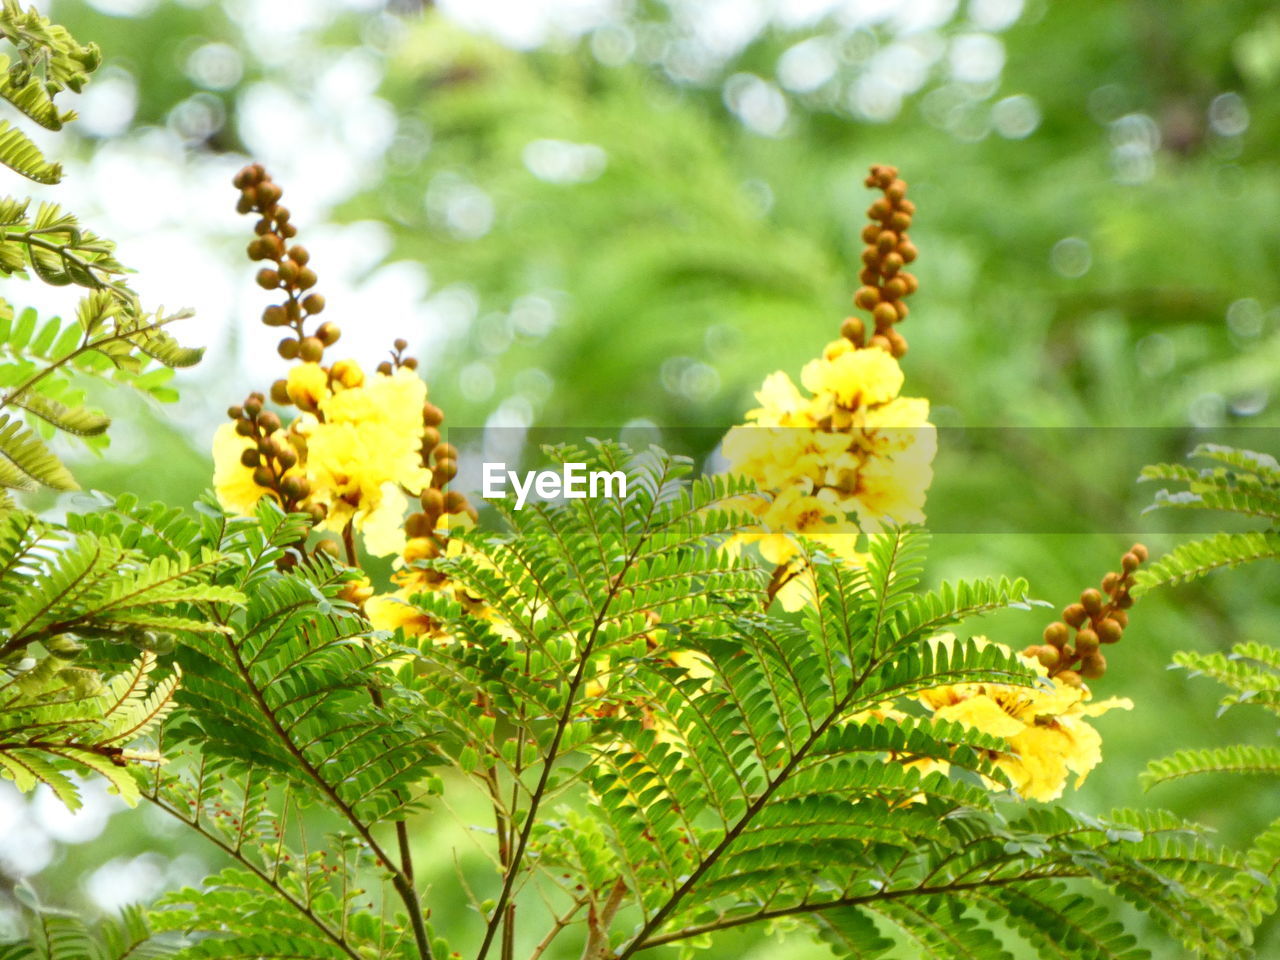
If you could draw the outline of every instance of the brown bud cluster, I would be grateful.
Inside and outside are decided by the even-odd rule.
[[[918,289],[917,278],[904,267],[916,259],[918,251],[907,235],[916,206],[906,198],[907,186],[893,166],[873,165],[865,182],[866,187],[882,190],[884,195],[872,203],[866,213],[872,222],[863,229],[861,236],[866,245],[862,254],[861,286],[854,296],[855,305],[869,314],[875,331],[867,338],[867,324],[859,317],[846,318],[840,333],[857,347],[872,346],[887,350],[895,357],[903,356],[908,348],[907,342],[895,327],[909,315],[905,299]]]
[[[458,472],[458,449],[451,444],[442,441],[441,427],[445,413],[437,406],[427,401],[422,411],[424,429],[420,451],[423,464],[432,470],[432,483],[420,495],[420,511],[410,514],[405,523],[406,534],[410,539],[433,538],[441,518],[447,514],[466,514],[474,521],[479,517],[476,509],[462,493],[445,489]],[[393,358],[397,366],[411,367],[409,362],[413,359],[399,356],[408,344],[402,340],[396,340]]]
[[[286,297],[284,302],[267,306],[261,319],[266,326],[287,328],[293,333],[280,341],[277,348],[281,357],[288,360],[300,359],[307,362],[320,362],[326,348],[338,340],[340,332],[334,323],[322,323],[311,335],[306,332],[306,321],[325,310],[324,296],[312,291],[317,282],[317,275],[309,265],[310,255],[304,246],[289,243],[297,235],[297,229],[290,221],[290,210],[279,203],[283,191],[259,164],[255,163],[240,169],[232,182],[241,191],[236,210],[243,214],[255,212],[260,216],[255,225],[255,239],[248,244],[247,253],[251,260],[265,263],[256,276],[258,285],[269,291],[282,290]],[[284,402],[277,397],[273,390],[273,401]]]
[[[1037,659],[1048,669],[1049,674],[1077,687],[1086,679],[1098,679],[1106,672],[1106,659],[1100,647],[1118,642],[1128,624],[1128,609],[1134,604],[1130,592],[1133,582],[1133,574],[1148,557],[1148,550],[1143,544],[1136,544],[1121,558],[1121,570],[1107,573],[1100,582],[1101,589],[1090,588],[1082,591],[1079,601],[1063,608],[1062,618],[1045,628],[1042,644],[1029,646],[1022,652]]]
[[[256,485],[271,492],[284,509],[290,512],[309,512],[316,523],[324,519],[324,508],[317,505],[302,505],[312,492],[306,477],[287,473],[298,464],[305,454],[302,438],[283,427],[278,414],[264,408],[266,397],[254,391],[239,405],[230,407],[226,413],[235,424],[236,434],[251,440],[253,445],[245,449],[241,457],[242,465],[253,470],[252,477]]]

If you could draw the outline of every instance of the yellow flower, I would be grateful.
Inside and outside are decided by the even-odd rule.
[[[213,442],[214,474],[213,481],[216,495],[221,505],[226,509],[240,515],[251,515],[260,498],[270,495],[269,491],[253,482],[253,469],[242,464],[241,457],[244,451],[255,447],[253,440],[236,433],[235,425],[229,422],[221,425],[215,432]]]
[[[319,403],[319,416],[303,415],[296,428],[307,440],[307,478],[312,488],[311,502],[324,505],[328,512],[320,528],[339,531],[350,521],[364,534],[366,550],[377,556],[397,553],[405,543],[400,527],[408,502],[402,490],[415,496],[430,483],[431,473],[421,462],[422,410],[426,397],[426,385],[409,370],[401,369],[390,376],[379,374],[360,387],[349,388],[328,396]]]
[[[888,352],[878,349],[855,349],[848,340],[841,339],[828,346],[822,358],[811,361],[803,368],[801,380],[805,387],[815,394],[831,394],[840,405],[846,407],[869,406],[886,402],[896,397],[904,381],[904,376],[898,362]]]
[[[362,386],[365,380],[364,373],[356,362],[350,359],[338,361],[331,367],[329,375],[331,380],[346,389],[356,388]]]
[[[365,604],[365,612],[374,629],[394,632],[398,629],[402,629],[406,637],[410,638],[424,635],[436,629],[437,625],[431,617],[418,609],[409,599],[404,590],[395,593],[371,597]]]
[[[328,373],[318,363],[310,362],[297,363],[290,369],[287,376],[287,391],[290,398],[300,409],[314,411],[320,403],[331,395]]]
[[[937,718],[953,721],[1008,741],[1011,751],[997,754],[996,763],[1024,798],[1047,801],[1061,797],[1070,774],[1076,774],[1075,787],[1079,787],[1093,768],[1101,761],[1101,736],[1085,720],[1113,709],[1132,709],[1133,703],[1126,698],[1113,698],[1091,704],[1088,688],[1070,686],[1055,678],[1048,678],[1045,669],[1034,659],[1020,655],[1020,659],[1043,678],[1042,686],[1028,687],[1000,684],[961,684],[924,691],[919,698]],[[953,638],[943,637],[934,642],[949,643]]]

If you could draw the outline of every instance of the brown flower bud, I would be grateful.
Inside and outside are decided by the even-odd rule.
[[[234,405],[227,408],[227,415],[229,419],[238,420],[242,418],[244,414],[243,406]]]
[[[1075,646],[1079,655],[1087,657],[1097,652],[1099,644],[1099,636],[1092,628],[1083,628],[1077,634],[1075,640]]]
[[[859,274],[859,279],[862,284],[867,285],[876,285],[879,281],[879,274],[877,270],[868,268],[862,270]]]
[[[298,270],[296,284],[299,289],[305,290],[309,289],[315,285],[318,279],[316,273],[308,267],[304,267]]]
[[[1120,623],[1114,616],[1101,620],[1097,626],[1097,632],[1100,642],[1109,644],[1118,642],[1122,637],[1124,627]]]
[[[918,278],[913,274],[905,272],[900,272],[896,278],[902,281],[906,286],[908,295],[914,293],[918,290],[919,286]]]
[[[892,302],[897,314],[898,321],[904,320],[907,316],[909,312],[909,308],[903,300],[900,299]]]
[[[258,272],[256,279],[257,284],[264,289],[270,290],[275,289],[279,286],[280,278],[280,274],[274,269],[268,268],[264,268]]]
[[[324,350],[324,343],[317,337],[311,336],[302,339],[299,349],[299,356],[305,362],[318,362],[322,359]]]
[[[269,181],[268,182],[260,183],[256,189],[256,193],[258,202],[261,206],[271,206],[278,202],[282,195],[282,189],[277,185]]]
[[[331,321],[326,321],[319,326],[315,335],[325,347],[331,346],[339,340],[341,333],[340,329],[336,324]]]
[[[1053,646],[1045,645],[1038,645],[1027,648],[1026,653],[1034,657],[1046,668],[1052,668],[1057,665],[1060,659],[1060,655],[1058,649]]]
[[[429,537],[433,530],[433,524],[426,514],[419,512],[414,512],[405,520],[405,531],[408,538],[422,538]]]
[[[286,496],[295,501],[300,501],[306,498],[311,492],[310,484],[305,478],[297,475],[291,475],[284,478],[281,482],[281,490]]]
[[[456,447],[449,443],[441,443],[435,452],[438,458],[442,457],[456,460],[458,456],[458,451]]]
[[[1065,646],[1069,638],[1069,629],[1066,623],[1058,621],[1050,624],[1044,629],[1043,638],[1045,643],[1057,648]]]
[[[320,553],[322,552],[335,559],[340,559],[342,555],[342,551],[340,546],[337,541],[327,538],[319,541],[315,546],[313,553]]]
[[[905,355],[908,349],[908,344],[905,338],[895,330],[891,328],[885,331],[884,336],[890,341],[890,352],[896,358],[900,358]]]
[[[911,216],[901,211],[895,211],[889,220],[889,227],[901,234],[910,228],[912,220]]]
[[[916,211],[916,207],[914,203],[907,199],[902,199],[897,205],[898,209],[910,215],[914,215]]]
[[[278,379],[272,383],[270,394],[272,401],[283,406],[291,405],[292,401],[289,395],[287,381],[283,379]]]
[[[257,417],[262,411],[262,402],[251,394],[243,406],[244,412],[250,418]]]
[[[319,294],[313,293],[306,296],[301,303],[302,308],[306,310],[308,314],[314,315],[322,313],[325,307],[325,300],[323,296]]]
[[[841,335],[846,339],[858,346],[862,346],[865,335],[865,326],[861,319],[857,317],[848,317],[843,322],[841,328]]]
[[[262,320],[265,325],[274,327],[283,326],[289,322],[284,308],[278,305],[273,305],[268,307],[263,311]]]
[[[433,477],[433,482],[438,486],[451,480],[457,475],[457,464],[456,460],[449,458],[441,458],[437,456],[435,463],[432,469]]]
[[[1113,592],[1120,579],[1118,574],[1114,572],[1108,572],[1103,578],[1101,582],[1102,591],[1109,594]]]
[[[287,238],[291,238],[297,235],[297,228],[289,222],[279,227],[281,235]]]
[[[1099,678],[1105,674],[1107,664],[1105,656],[1101,652],[1097,652],[1084,658],[1080,665],[1080,672],[1083,677],[1089,679],[1095,679]]]
[[[1123,628],[1127,628],[1129,621],[1128,614],[1122,610],[1114,610],[1110,615],[1110,619],[1114,620]]]
[[[430,517],[437,517],[444,512],[444,494],[438,489],[432,487],[422,491],[420,498],[420,502],[423,509]]]
[[[907,288],[905,283],[900,279],[895,277],[886,283],[884,289],[885,299],[892,301],[900,300],[907,292]]]
[[[1088,614],[1092,616],[1097,614],[1101,611],[1103,604],[1102,595],[1097,589],[1089,588],[1081,592],[1080,602]]]
[[[885,335],[877,333],[871,337],[868,346],[884,350],[892,355],[893,351],[893,346],[892,341],[888,339]]]
[[[867,248],[862,252],[861,257],[863,263],[869,268],[876,268],[878,264],[878,252],[873,248]]]
[[[1136,556],[1137,556],[1140,562],[1146,562],[1149,556],[1149,552],[1146,546],[1140,543],[1136,543],[1131,547],[1130,552]]]
[[[264,411],[259,418],[259,424],[263,431],[268,435],[277,431],[281,428],[281,421],[278,415],[271,411]]]
[[[885,221],[893,212],[893,208],[887,200],[882,198],[873,202],[867,210],[867,215],[869,219]]]
[[[879,254],[883,255],[887,254],[895,248],[898,242],[898,237],[892,230],[884,230],[878,237],[875,245]]]
[[[277,349],[280,356],[286,360],[292,360],[298,357],[299,351],[299,345],[297,340],[293,338],[284,338],[279,343]]]
[[[1063,620],[1072,627],[1077,627],[1081,626],[1087,617],[1087,612],[1081,604],[1072,604],[1063,609]]]
[[[878,328],[887,327],[897,320],[897,313],[893,305],[889,303],[881,303],[873,310],[872,314]]]
[[[393,341],[393,346],[396,351],[404,351],[409,346],[408,341],[402,338],[398,338]]]
[[[876,242],[882,230],[880,226],[873,224],[869,224],[861,230],[861,238],[864,243],[868,244],[872,244]]]
[[[1121,566],[1123,570],[1126,574],[1131,573],[1138,569],[1142,562],[1140,558],[1133,552],[1128,552],[1122,558]]]
[[[892,202],[897,203],[903,200],[906,194],[907,186],[905,182],[901,180],[894,180],[885,190],[887,198]]]
[[[859,289],[855,295],[854,300],[855,305],[866,310],[872,310],[880,301],[880,294],[878,288],[871,286],[864,286]]]
[[[270,470],[264,466],[259,466],[253,470],[252,478],[254,483],[260,487],[269,488],[272,484],[273,480],[273,476]]]
[[[444,417],[443,411],[437,406],[427,401],[423,408],[423,419],[425,424],[430,427],[438,427],[442,424]]]
[[[245,420],[237,420],[235,428],[236,434],[243,437],[249,437],[253,435],[254,431],[253,425],[249,422]]]
[[[918,255],[918,250],[914,244],[908,241],[905,241],[898,246],[897,251],[902,257],[905,262],[909,263],[914,261]]]
[[[260,457],[257,450],[250,448],[243,451],[240,458],[241,464],[248,468],[253,468],[259,466],[260,462]]]
[[[881,264],[881,271],[887,276],[892,276],[899,272],[904,264],[903,258],[896,252],[892,252],[885,255]]]
[[[236,206],[237,212],[241,214],[247,214],[254,208],[254,200],[247,194],[242,194],[238,200]]]
[[[467,499],[463,494],[457,491],[450,491],[444,495],[444,511],[449,514],[457,514],[463,512],[467,505]]]
[[[1064,670],[1055,674],[1055,677],[1066,685],[1078,688],[1082,686],[1082,680],[1081,675],[1074,670]]]
[[[381,361],[376,368],[376,373],[389,376],[395,371],[392,365],[389,361]]]
[[[309,262],[310,256],[306,248],[301,245],[294,245],[288,249],[288,256],[300,267],[304,266]]]
[[[418,360],[414,357],[405,357],[401,362],[401,366],[410,370],[417,370],[418,366]]]
[[[277,271],[280,281],[286,286],[291,286],[298,279],[299,269],[292,261],[286,259],[281,261],[278,267]]]

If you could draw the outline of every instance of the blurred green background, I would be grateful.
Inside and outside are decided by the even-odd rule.
[[[456,1],[434,9],[412,0],[228,0],[61,0],[45,6],[78,37],[101,44],[106,64],[85,96],[61,199],[97,230],[117,239],[150,303],[198,308],[184,339],[210,345],[208,362],[177,380],[183,400],[164,411],[104,396],[118,420],[110,455],[78,466],[84,486],[187,504],[209,483],[208,441],[224,407],[279,376],[272,335],[255,321],[265,304],[241,255],[251,223],[235,216],[231,174],[249,158],[263,160],[281,184],[350,353],[372,366],[398,335],[416,345],[433,397],[456,427],[725,427],[739,420],[766,373],[798,369],[837,333],[855,284],[869,163],[895,163],[912,188],[920,286],[907,324],[906,393],[930,398],[940,426],[1044,428],[1131,427],[1113,443],[1072,450],[1057,431],[1024,429],[1003,453],[937,476],[929,510],[980,519],[1005,490],[1046,491],[1036,533],[938,536],[933,576],[1028,575],[1038,596],[1063,605],[1117,562],[1154,491],[1132,483],[1138,463],[1182,457],[1193,443],[1243,426],[1279,454],[1280,324],[1280,12],[1270,3],[969,0]],[[1258,568],[1143,600],[1098,692],[1133,697],[1137,709],[1099,719],[1106,761],[1067,802],[1084,810],[1163,805],[1242,844],[1280,813],[1280,786],[1261,779],[1191,780],[1143,794],[1136,777],[1147,761],[1181,747],[1273,739],[1277,731],[1240,708],[1218,718],[1213,685],[1166,669],[1172,651],[1275,638],[1280,570]],[[101,911],[197,878],[215,862],[207,849],[143,811],[119,812],[102,798],[80,817],[0,792],[0,868],[67,906]],[[464,871],[484,882],[469,826],[484,816],[463,803],[416,823],[421,862],[451,888],[456,845]],[[743,934],[734,955],[793,959],[826,954],[799,935],[778,940]],[[991,620],[990,635],[1019,646],[1037,637],[1046,617],[1040,612]],[[54,311],[69,304],[30,285],[7,285],[6,297]],[[435,906],[441,922],[471,923],[460,900]],[[1267,926],[1261,955],[1280,956],[1280,930]],[[1182,954],[1153,934],[1141,936],[1159,958]]]

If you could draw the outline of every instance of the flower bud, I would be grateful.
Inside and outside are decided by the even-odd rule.
[[[340,545],[334,540],[326,538],[319,541],[315,546],[313,553],[324,553],[335,559],[341,559],[342,553]]]
[[[252,479],[256,485],[262,487],[270,487],[273,481],[273,476],[269,469],[264,466],[259,466],[253,470]]]
[[[1110,619],[1112,619],[1116,622],[1123,628],[1127,628],[1129,621],[1128,614],[1122,610],[1114,610],[1110,615]]]
[[[390,362],[386,361],[381,361],[376,368],[376,373],[388,376],[392,375],[394,371]]]
[[[276,327],[286,325],[288,321],[286,313],[284,308],[278,305],[268,306],[263,312],[262,318],[264,325]]]
[[[321,324],[317,330],[315,335],[325,347],[332,346],[340,338],[341,332],[339,327],[330,321]]]
[[[880,226],[873,224],[869,224],[861,230],[861,238],[864,243],[868,244],[872,244],[876,242],[882,230]]]
[[[234,405],[227,408],[227,415],[229,419],[238,420],[244,416],[244,411],[242,406]]]
[[[396,351],[404,351],[408,346],[408,341],[402,338],[398,338],[393,341],[393,346]]]
[[[884,230],[878,237],[875,245],[879,254],[883,255],[887,254],[895,248],[899,239],[896,233],[890,230]]]
[[[873,202],[869,207],[867,211],[867,218],[875,220],[885,220],[893,213],[893,208],[887,200],[881,198]]]
[[[1097,589],[1089,588],[1081,593],[1080,601],[1086,612],[1092,616],[1097,614],[1101,611],[1103,604],[1101,593]]]
[[[884,289],[885,299],[891,301],[899,300],[907,294],[906,284],[900,279],[895,277],[886,283]]]
[[[324,344],[318,337],[311,336],[303,339],[299,346],[299,356],[305,362],[317,362],[322,359],[324,350]]]
[[[877,251],[873,248],[867,248],[862,252],[861,257],[863,263],[869,268],[876,268],[879,260]]]
[[[259,423],[265,433],[270,434],[279,430],[281,426],[281,422],[279,416],[271,411],[264,411],[259,418]]]
[[[457,461],[446,457],[442,459],[437,456],[436,461],[432,469],[433,477],[433,484],[439,486],[453,479],[457,473]]]
[[[309,289],[315,285],[318,279],[316,273],[308,267],[304,267],[299,270],[297,275],[296,284],[300,289],[305,290]]]
[[[269,181],[268,182],[260,183],[256,189],[257,198],[260,205],[269,207],[278,202],[282,195],[282,189],[277,185]]]
[[[301,245],[295,245],[289,248],[288,253],[290,259],[297,263],[299,267],[304,266],[309,262],[309,252]]]
[[[400,362],[403,368],[416,371],[418,367],[418,360],[414,357],[406,357]]]
[[[914,244],[909,241],[905,241],[898,245],[897,251],[906,263],[914,262],[918,255],[918,250]]]
[[[1084,628],[1077,633],[1075,641],[1075,647],[1078,654],[1087,657],[1097,652],[1099,644],[1099,636],[1092,628]]]
[[[291,286],[298,279],[299,269],[291,260],[282,260],[279,265],[277,271],[279,279],[285,286]]]
[[[440,431],[436,428],[427,426],[423,430],[421,446],[424,451],[431,451],[440,443],[441,437]]]
[[[290,449],[285,449],[277,454],[277,459],[281,467],[285,470],[289,470],[296,466],[298,461],[297,455]]]
[[[280,279],[280,275],[276,270],[269,268],[264,268],[258,272],[256,279],[257,284],[264,289],[270,290],[275,289],[279,286]]]
[[[896,278],[902,281],[906,286],[906,291],[907,295],[915,293],[919,287],[918,278],[913,274],[905,272],[900,272]]]
[[[1046,668],[1052,668],[1057,665],[1060,659],[1060,655],[1058,649],[1053,646],[1046,645],[1040,646],[1039,645],[1028,648],[1027,653],[1034,657]]]
[[[322,313],[325,307],[325,300],[323,296],[319,294],[313,293],[306,296],[301,303],[302,308],[309,314],[313,315]]]
[[[1074,670],[1063,670],[1054,675],[1059,680],[1065,684],[1072,687],[1078,688],[1082,686],[1082,680],[1081,675]]]
[[[292,500],[300,501],[306,498],[311,492],[310,484],[305,478],[297,475],[291,475],[285,477],[281,482],[281,491]]]
[[[879,281],[879,274],[877,270],[867,268],[862,270],[859,274],[859,279],[862,284],[875,286]]]
[[[1071,604],[1066,607],[1063,612],[1063,620],[1072,627],[1080,627],[1084,622],[1087,617],[1087,612],[1081,604]]]
[[[1105,674],[1107,664],[1105,657],[1101,652],[1095,652],[1094,654],[1084,657],[1080,665],[1080,673],[1084,678],[1091,679],[1095,679],[1099,678]]]
[[[878,328],[887,327],[897,320],[897,312],[891,303],[881,303],[875,307],[872,314]]]
[[[254,431],[253,425],[249,422],[245,420],[240,420],[236,422],[235,431],[237,435],[244,437],[249,437],[253,435]]]
[[[1114,572],[1108,572],[1104,577],[1101,583],[1102,591],[1108,594],[1112,593],[1120,579],[1118,574]]]
[[[885,351],[892,354],[893,350],[893,344],[887,337],[878,333],[871,337],[868,345]]]
[[[272,401],[277,404],[286,406],[293,404],[289,395],[287,381],[283,379],[278,379],[272,383],[270,394]]]
[[[856,317],[848,317],[843,322],[841,328],[841,335],[848,340],[857,346],[861,346],[865,336],[865,326],[861,319]]]
[[[423,408],[423,419],[425,424],[430,427],[439,427],[443,421],[444,417],[443,411],[437,406],[427,401]]]
[[[895,211],[889,219],[889,226],[901,235],[903,233],[910,228],[912,220],[911,216],[901,211]]]
[[[1149,556],[1149,552],[1146,546],[1140,543],[1136,543],[1131,547],[1130,552],[1136,556],[1140,562],[1146,562]]]
[[[892,276],[898,273],[904,265],[904,261],[900,254],[896,252],[892,252],[885,255],[881,264],[881,270],[887,276]]]
[[[441,457],[456,460],[458,456],[458,449],[453,445],[448,443],[444,443],[439,445],[436,451],[437,458]]]
[[[430,537],[434,526],[426,513],[416,512],[411,514],[406,520],[404,529],[407,537],[413,539]]]
[[[438,489],[432,487],[423,490],[420,498],[420,502],[423,509],[429,516],[437,517],[444,512],[444,494]]]
[[[898,204],[898,209],[910,215],[914,215],[916,211],[916,207],[914,203],[907,199],[902,199]]]
[[[908,349],[908,344],[905,338],[895,330],[891,328],[886,331],[884,335],[889,341],[891,354],[896,358],[900,358],[905,355]]]
[[[1052,623],[1045,628],[1043,635],[1044,642],[1056,648],[1061,648],[1066,645],[1069,638],[1069,629],[1067,624],[1060,621]]]
[[[447,514],[458,514],[463,512],[467,505],[467,499],[463,494],[457,491],[448,491],[444,497],[444,509]]]
[[[246,401],[243,406],[244,412],[249,418],[257,417],[262,411],[262,403],[256,398],[251,395]]]
[[[327,514],[327,509],[321,504],[311,504],[307,506],[306,511],[309,515],[313,523],[319,523],[323,521]]]
[[[256,449],[249,448],[244,450],[241,455],[240,460],[242,466],[249,468],[254,468],[260,465],[260,455]]]
[[[236,206],[236,211],[240,214],[247,214],[253,209],[254,203],[252,198],[247,194],[242,194],[238,200]]]
[[[1123,571],[1127,574],[1136,571],[1141,564],[1141,560],[1134,552],[1129,552],[1124,555],[1121,562]]]
[[[1118,642],[1122,637],[1124,628],[1114,615],[1102,620],[1097,626],[1097,632],[1100,642],[1109,644]]]
[[[880,292],[876,287],[870,286],[864,286],[859,289],[855,295],[854,300],[855,305],[863,309],[872,310],[880,301]]]
[[[299,351],[299,345],[296,339],[287,337],[280,341],[277,348],[278,353],[284,360],[292,360],[298,357]]]

